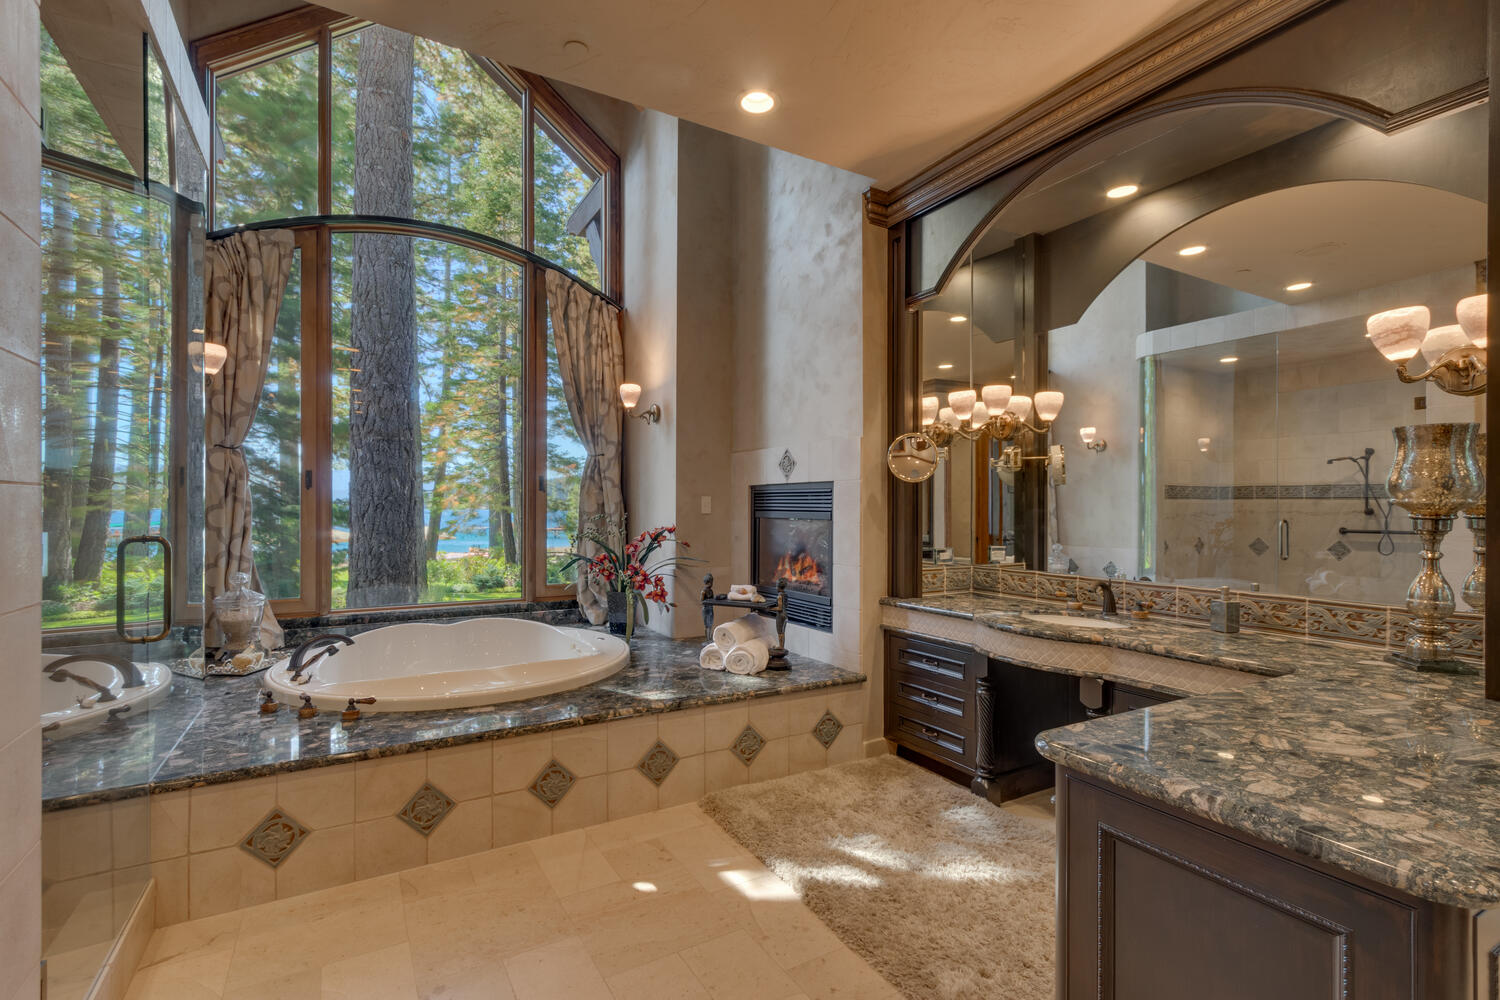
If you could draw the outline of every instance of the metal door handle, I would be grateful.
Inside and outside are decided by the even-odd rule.
[[[173,554],[170,542],[161,535],[148,534],[125,538],[117,545],[116,560],[116,634],[125,642],[135,644],[146,644],[163,640],[169,636],[173,621]],[[126,574],[124,570],[124,558],[126,550],[130,545],[158,543],[162,548],[163,558],[163,628],[158,634],[144,636],[132,636],[126,632],[125,625]]]
[[[1288,560],[1290,556],[1290,524],[1288,519],[1281,519],[1278,527],[1279,549],[1279,556],[1282,561]]]

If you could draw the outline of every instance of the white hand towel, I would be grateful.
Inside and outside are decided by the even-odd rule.
[[[700,651],[700,667],[705,669],[721,671],[725,669],[724,652],[711,642]]]
[[[714,643],[718,648],[726,653],[736,645],[752,639],[772,639],[774,635],[774,623],[768,618],[753,613],[719,625],[714,629],[712,637]]]
[[[747,675],[759,673],[766,668],[769,658],[769,648],[764,639],[751,639],[734,646],[724,657],[725,668],[734,674]]]
[[[741,600],[758,601],[762,599],[756,587],[750,585],[732,585],[727,596],[732,600]]]

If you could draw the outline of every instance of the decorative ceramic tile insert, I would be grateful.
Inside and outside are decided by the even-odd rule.
[[[275,868],[303,842],[310,832],[297,821],[279,809],[274,809],[257,824],[240,843],[241,847],[260,860]]]
[[[1325,550],[1336,557],[1336,560],[1341,561],[1353,550],[1341,540],[1337,540]]]
[[[455,805],[454,800],[430,783],[425,783],[407,802],[397,816],[422,835],[427,836],[443,821]]]
[[[826,711],[814,726],[812,733],[821,745],[826,749],[830,748],[842,730],[844,725],[830,712]]]
[[[748,767],[765,746],[765,739],[752,726],[748,725],[735,740],[729,749]]]
[[[1270,547],[1263,539],[1257,536],[1248,546],[1257,556],[1263,556]]]
[[[660,785],[675,767],[680,757],[659,739],[645,754],[637,764],[637,769],[656,785]]]
[[[554,759],[541,769],[529,786],[529,790],[545,803],[550,808],[555,807],[568,792],[576,781],[575,776],[561,763]]]

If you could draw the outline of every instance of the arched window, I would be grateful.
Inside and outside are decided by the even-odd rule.
[[[444,603],[527,599],[566,593],[557,566],[573,532],[584,451],[563,404],[543,299],[543,269],[561,269],[606,296],[619,292],[619,159],[541,79],[437,42],[316,8],[305,8],[198,42],[194,50],[211,100],[216,138],[209,199],[211,236],[244,227],[292,229],[297,245],[293,274],[280,309],[271,364],[245,454],[251,472],[256,563],[263,585],[281,616]],[[410,474],[369,475],[393,463]]]

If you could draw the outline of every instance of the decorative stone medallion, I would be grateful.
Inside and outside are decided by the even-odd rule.
[[[528,789],[550,808],[554,808],[568,792],[576,781],[575,775],[554,758],[539,771]]]
[[[766,745],[764,739],[752,726],[748,725],[737,737],[729,749],[748,767]]]
[[[830,711],[826,711],[813,728],[812,733],[825,750],[829,749],[843,729],[843,725]]]
[[[1334,556],[1336,560],[1340,561],[1352,552],[1350,547],[1341,540],[1336,540],[1333,544],[1328,547],[1327,551]]]
[[[788,482],[797,464],[798,463],[787,448],[778,463],[778,467]]]
[[[1263,556],[1270,547],[1262,538],[1257,537],[1249,544],[1249,548],[1258,556]]]
[[[399,818],[424,836],[428,836],[446,817],[452,811],[456,803],[432,784],[426,782],[408,801],[398,814]]]
[[[641,773],[658,786],[662,783],[675,767],[680,757],[659,739],[645,754],[637,764],[637,768]]]
[[[303,842],[310,832],[297,821],[279,809],[274,809],[258,823],[240,843],[242,848],[274,869]]]

